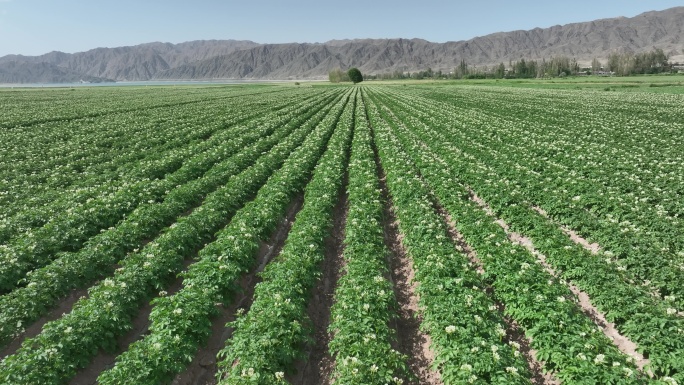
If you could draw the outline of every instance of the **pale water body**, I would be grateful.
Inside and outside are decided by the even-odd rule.
[[[292,82],[295,80],[242,80],[236,79],[234,80],[227,79],[225,80],[187,81],[142,81],[120,82],[86,83],[36,83],[14,84],[0,84],[0,88],[63,88],[86,87],[94,87],[141,86],[166,86],[189,85],[219,85],[223,84],[227,85],[232,84],[258,84],[277,83]]]

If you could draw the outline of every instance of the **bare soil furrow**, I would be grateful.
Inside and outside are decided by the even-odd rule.
[[[559,385],[562,383],[550,372],[543,372],[543,363],[536,359],[537,351],[531,347],[532,340],[526,336],[524,332],[515,321],[509,317],[504,318],[507,326],[506,330],[507,334],[505,338],[507,342],[515,342],[520,346],[519,351],[525,357],[532,375],[531,380],[534,385]],[[501,312],[505,311],[505,306],[497,301],[497,306]]]
[[[560,229],[567,235],[569,236],[572,241],[578,244],[595,255],[598,254],[601,249],[600,245],[597,243],[591,243],[586,239],[582,237],[575,231],[563,225],[559,225]],[[531,206],[534,210],[547,219],[551,219],[547,212],[540,207],[536,206]]]
[[[389,263],[394,289],[394,293],[399,306],[395,324],[398,340],[398,350],[409,357],[408,364],[411,371],[417,378],[417,384],[424,385],[433,385],[442,384],[439,373],[431,369],[435,356],[430,347],[431,343],[430,336],[419,329],[422,319],[419,313],[419,298],[416,292],[417,284],[414,280],[415,274],[412,262],[401,242],[401,235],[398,228],[398,221],[391,208],[391,200],[386,197],[386,189],[382,180],[381,181],[386,203],[383,227],[386,244],[390,250]]]
[[[621,352],[633,358],[638,368],[643,371],[644,367],[649,364],[649,360],[637,351],[637,345],[628,338],[620,333],[615,327],[615,324],[607,321],[604,314],[597,309],[591,302],[590,297],[576,286],[570,283],[565,283],[571,291],[578,299],[578,303],[583,313],[593,320],[593,322],[599,326],[607,337],[612,340]],[[529,238],[519,233],[513,232],[504,220],[497,218],[495,222],[502,227],[510,240],[524,247],[534,255],[547,272],[557,278],[558,275],[550,264],[546,261],[546,257],[534,247],[533,241]],[[473,190],[470,190],[471,199],[486,211],[488,215],[496,218],[496,215],[483,199],[478,196]],[[649,371],[648,375],[653,375]]]
[[[298,362],[295,366],[294,374],[285,376],[288,382],[294,385],[329,385],[331,374],[334,368],[334,358],[329,354],[328,345],[332,337],[328,332],[328,327],[330,323],[331,310],[334,300],[334,292],[341,274],[344,263],[344,250],[345,226],[348,209],[348,198],[346,193],[347,177],[345,177],[343,184],[344,188],[333,211],[333,223],[330,234],[325,241],[325,258],[321,266],[322,276],[313,290],[307,309],[307,314],[312,323],[314,341],[306,353],[307,359]]]
[[[116,358],[119,354],[127,349],[129,345],[142,338],[148,331],[150,323],[149,316],[153,307],[149,300],[139,310],[137,315],[133,319],[131,324],[132,328],[125,334],[117,339],[118,350],[112,353],[101,350],[99,352],[87,367],[79,371],[69,382],[70,385],[90,385],[97,384],[97,378],[101,372],[114,366]],[[166,291],[168,295],[172,295],[181,289],[183,281],[182,277],[176,277],[168,287]],[[183,270],[187,269],[188,266],[194,262],[194,258],[186,258],[183,263]]]
[[[519,351],[525,358],[532,376],[531,379],[534,384],[539,385],[559,385],[560,381],[555,378],[551,373],[544,373],[542,363],[536,357],[536,351],[530,347],[531,341],[513,320],[509,317],[503,316],[506,326],[506,337],[507,341],[517,343],[520,347]],[[455,222],[450,214],[441,206],[437,204],[437,210],[446,222],[449,235],[460,251],[464,252],[476,269],[479,274],[484,274],[484,270],[475,250],[472,249],[466,242],[462,234],[456,229]],[[496,309],[503,314],[505,313],[505,304],[495,300]],[[488,287],[486,291],[493,299],[494,295],[494,288]]]
[[[531,348],[531,339],[527,337],[514,320],[504,315],[503,319],[506,325],[506,339],[510,342],[515,342],[520,346],[519,350],[524,356],[531,374],[531,382],[537,385],[559,385],[560,381],[554,377],[552,373],[545,373],[543,370],[543,363],[536,358],[537,354],[536,350]],[[465,253],[475,269],[477,273],[481,275],[485,273],[482,262],[477,256],[477,252],[468,245],[463,236],[457,229],[454,220],[449,212],[439,203],[437,198],[433,196],[432,203],[435,210],[444,220],[447,226],[447,230],[458,251]],[[505,315],[505,305],[494,298],[494,289],[490,286],[486,288],[487,294],[493,299],[498,311]],[[485,205],[483,207],[489,216],[495,216],[490,207]],[[447,165],[441,158],[436,158],[437,161],[447,166]],[[420,144],[425,150],[429,150],[428,146],[424,143]],[[471,194],[475,193],[470,190]]]
[[[261,242],[257,257],[257,267],[241,278],[239,283],[240,291],[229,306],[218,304],[219,313],[212,322],[212,330],[207,343],[198,350],[189,366],[172,381],[172,385],[216,385],[216,374],[218,370],[216,355],[225,345],[225,341],[232,336],[233,329],[225,325],[235,320],[235,315],[239,312],[247,312],[251,306],[255,287],[261,280],[258,274],[263,271],[267,264],[279,254],[283,247],[296,215],[302,206],[304,196],[300,194],[288,207],[286,216],[279,224],[267,242]]]
[[[80,298],[84,298],[88,296],[87,289],[78,289],[72,291],[69,295],[62,299],[58,305],[47,314],[31,324],[19,335],[0,351],[0,360],[8,356],[16,353],[25,339],[36,337],[41,331],[44,325],[49,322],[60,318],[71,311],[74,305]]]
[[[382,167],[375,147],[377,171],[384,204],[383,223],[384,242],[390,252],[388,259],[388,263],[390,271],[390,279],[393,285],[394,294],[398,305],[398,313],[393,326],[398,334],[395,349],[408,357],[408,367],[419,385],[440,385],[442,381],[439,373],[431,369],[435,356],[431,348],[431,340],[429,335],[420,329],[422,318],[420,314],[419,301],[417,290],[418,283],[414,281],[415,273],[412,261],[402,243],[402,236],[399,229],[399,221],[393,209],[393,203],[387,187],[385,174]]]

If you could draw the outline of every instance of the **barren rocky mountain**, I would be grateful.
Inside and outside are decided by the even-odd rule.
[[[74,54],[55,52],[33,57],[10,55],[0,58],[0,83],[31,82],[42,82],[45,77],[36,77],[36,64],[48,64],[53,72],[59,69],[65,73],[63,81],[72,81],[74,73],[84,79],[142,80],[161,79],[286,79],[325,78],[330,69],[355,66],[365,73],[382,73],[396,70],[409,71],[432,69],[451,70],[464,60],[470,65],[494,65],[520,59],[539,59],[562,55],[575,59],[581,63],[588,63],[594,58],[605,59],[612,52],[642,52],[661,47],[673,61],[684,61],[684,6],[666,10],[647,12],[632,18],[622,17],[521,31],[500,32],[459,42],[434,43],[419,39],[371,39],[337,40],[321,44],[298,43],[282,44],[259,44],[249,41],[222,40],[196,41],[178,44],[152,43],[129,47],[101,48]]]
[[[0,58],[0,83],[12,83],[16,82],[4,76],[5,69],[9,67],[16,68],[19,63],[25,63],[27,72],[23,77],[29,79],[31,64],[44,63],[56,66],[70,72],[81,74],[82,79],[88,78],[111,79],[119,81],[149,80],[157,73],[174,67],[233,52],[258,46],[259,44],[249,41],[223,40],[208,40],[204,41],[195,41],[176,44],[158,42],[125,47],[109,48],[98,48],[84,52],[69,54],[55,51],[39,56],[8,55]],[[40,80],[28,80],[24,82],[43,82]],[[65,78],[64,82],[72,81]]]
[[[10,61],[0,64],[0,83],[14,84],[21,83],[62,83],[66,82],[73,83],[84,81],[85,82],[95,82],[112,81],[112,80],[89,76],[69,69],[45,62],[35,62]]]

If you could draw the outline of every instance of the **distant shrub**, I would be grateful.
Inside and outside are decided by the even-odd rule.
[[[354,84],[359,83],[363,81],[363,77],[362,74],[359,69],[354,67],[354,68],[349,69],[347,73],[349,78]]]
[[[350,81],[347,72],[341,70],[341,69],[337,68],[332,70],[329,73],[329,81],[333,83],[336,83]]]

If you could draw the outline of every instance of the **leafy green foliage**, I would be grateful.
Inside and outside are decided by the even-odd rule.
[[[210,240],[215,232],[225,226],[231,215],[245,203],[311,131],[313,125],[325,115],[313,107],[309,114],[300,115],[289,123],[290,129],[296,128],[293,133],[263,156],[259,153],[245,159],[247,164],[254,163],[248,169],[230,179],[226,185],[207,196],[202,205],[187,216],[180,218],[169,230],[137,252],[124,259],[113,278],[108,278],[89,290],[89,297],[78,301],[71,312],[58,320],[47,323],[40,334],[36,338],[26,341],[16,354],[6,357],[0,365],[0,377],[8,384],[28,382],[46,384],[59,382],[72,376],[77,368],[85,365],[98,349],[113,350],[118,336],[124,333],[130,326],[131,318],[142,301],[152,296],[154,292],[164,288],[169,280],[182,269],[182,263],[186,255]],[[177,317],[184,321],[183,325],[196,333],[207,329],[187,322],[187,318]],[[215,279],[220,271],[203,270],[201,279]],[[186,316],[202,310],[203,302],[199,302],[186,310]],[[168,313],[178,317],[181,313],[173,307]],[[177,368],[178,362],[174,361],[170,363]]]
[[[237,282],[243,273],[253,268],[256,261],[255,255],[259,248],[259,242],[265,240],[275,228],[295,194],[303,188],[334,129],[344,103],[334,102],[329,104],[316,116],[308,121],[292,136],[280,143],[257,164],[264,176],[273,173],[258,191],[256,198],[236,212],[230,223],[216,234],[216,240],[203,248],[199,253],[199,260],[182,273],[185,287],[171,296],[160,296],[153,301],[154,307],[150,316],[151,323],[149,335],[131,345],[128,351],[119,356],[115,367],[102,373],[98,381],[104,384],[115,384],[131,381],[138,383],[155,383],[170,379],[187,365],[201,343],[205,341],[210,331],[211,319],[216,313],[216,303],[228,302],[239,286]],[[158,358],[159,353],[165,358],[162,362]]]
[[[331,377],[337,383],[399,383],[413,380],[403,355],[393,349],[396,303],[388,275],[382,224],[383,205],[372,143],[376,145],[404,245],[413,264],[423,333],[429,334],[435,354],[434,366],[444,383],[528,383],[529,372],[503,324],[505,317],[518,323],[545,369],[566,384],[684,383],[684,257],[681,138],[684,116],[682,95],[603,92],[436,86],[338,88],[340,87],[185,87],[183,93],[160,89],[0,92],[0,155],[0,345],[6,345],[73,291],[96,283],[68,314],[46,324],[41,332],[0,363],[1,384],[65,384],[101,350],[118,354],[117,338],[129,330],[142,304],[154,298],[149,331],[117,358],[116,366],[100,374],[99,383],[164,383],[183,370],[207,338],[219,303],[230,304],[239,279],[254,267],[258,245],[275,229],[292,197],[306,189],[305,202],[281,255],[264,270],[251,310],[231,325],[236,331],[219,358],[223,383],[282,383],[311,338],[305,310],[322,258],[322,240],[329,230],[331,207],[336,201],[349,152],[349,215],[346,227],[344,275],[336,289],[329,350],[335,362]],[[648,358],[651,379],[614,345],[580,309],[567,285],[572,284],[588,294],[593,304]],[[448,239],[447,227],[435,208],[445,211],[479,260],[477,267]],[[531,240],[556,275],[539,265],[537,256],[510,241],[497,219]],[[565,227],[600,246],[594,254],[571,240]],[[182,271],[183,288],[171,295],[165,292]],[[489,212],[471,200],[474,193],[488,204]],[[530,72],[530,62],[517,69]],[[355,103],[343,103],[353,93]],[[190,257],[197,260],[183,271]]]
[[[460,178],[469,178],[469,182],[475,182],[470,177],[474,172],[472,159],[465,163],[462,155],[457,157],[452,146],[447,151],[448,139],[439,136],[440,130],[426,130],[427,126],[418,119],[410,119],[404,111],[396,110],[411,123],[413,134],[404,129],[397,130],[408,148],[420,148],[420,152],[410,151],[414,160],[420,164],[424,175],[440,200],[456,219],[457,226],[468,242],[477,249],[486,272],[494,278],[495,295],[506,305],[506,310],[523,328],[527,328],[527,335],[532,337],[533,347],[539,351],[538,359],[545,361],[550,370],[558,371],[557,376],[565,381],[593,378],[598,382],[614,383],[628,374],[633,377],[637,372],[630,359],[621,356],[602,333],[597,333],[595,324],[572,308],[571,294],[563,283],[559,284],[540,267],[525,249],[510,244],[501,228],[487,219],[487,215],[468,199],[468,191],[461,185],[460,192],[453,190],[460,185]],[[520,212],[520,206],[511,201],[510,196],[496,194],[490,195],[486,185],[476,184],[472,187],[483,187],[486,197],[498,202],[499,195],[511,210]],[[418,137],[428,140],[437,153],[426,152]],[[567,351],[574,351],[577,356],[573,357],[557,349],[564,344],[575,347]],[[517,258],[520,269],[517,274],[509,274]],[[529,221],[517,223],[521,225],[520,229],[529,229]],[[609,368],[603,365],[611,360],[618,363]],[[414,99],[410,105],[402,103],[406,109],[416,105]],[[548,285],[533,285],[538,282],[548,282]],[[460,167],[449,171],[452,164]],[[632,377],[637,383],[642,380]],[[444,151],[437,150],[444,146]]]
[[[202,151],[186,161],[180,169],[166,178],[176,187],[166,191],[162,202],[145,202],[129,214],[125,220],[89,239],[83,248],[77,252],[57,254],[57,259],[44,267],[30,272],[23,280],[26,285],[0,297],[0,342],[7,342],[13,335],[22,331],[23,327],[41,316],[56,302],[71,290],[88,284],[111,273],[116,262],[141,245],[144,240],[154,238],[165,227],[170,225],[185,212],[199,204],[203,197],[220,187],[232,176],[245,169],[248,160],[272,147],[284,138],[289,131],[276,129],[290,119],[290,115],[284,115],[277,119],[275,113],[266,115],[247,124],[217,134],[207,141],[207,149],[220,145],[220,150]],[[292,110],[295,115],[304,111],[295,105]],[[202,173],[202,177],[192,180],[196,176]],[[288,110],[278,110],[279,115]]]
[[[355,84],[359,83],[363,81],[363,76],[359,69],[355,67],[349,69],[347,73],[350,80]]]
[[[267,265],[262,275],[263,280],[255,289],[254,300],[247,314],[238,318],[232,325],[234,332],[221,354],[221,384],[234,384],[243,383],[246,377],[259,384],[282,384],[284,374],[290,371],[295,361],[304,357],[302,350],[310,338],[309,322],[307,314],[307,301],[320,274],[320,264],[323,259],[324,240],[331,229],[333,208],[337,202],[344,177],[353,126],[353,114],[355,101],[353,96],[347,103],[326,151],[318,163],[311,181],[307,185],[302,209],[298,213],[282,251],[275,261]]]
[[[336,358],[332,379],[334,383],[341,384],[353,383],[364,384],[391,383],[397,385],[409,377],[405,356],[393,348],[391,343],[395,338],[395,332],[389,325],[390,320],[395,317],[396,301],[388,275],[387,259],[388,251],[384,243],[382,226],[383,204],[373,151],[371,131],[366,120],[363,104],[359,102],[355,116],[355,128],[349,168],[348,199],[348,211],[345,229],[344,268],[334,295],[335,303],[332,308],[329,330],[333,337],[328,346],[330,355]]]
[[[369,115],[376,133],[375,137],[383,167],[387,175],[387,184],[392,197],[404,245],[412,260],[419,288],[418,293],[424,319],[421,326],[430,336],[436,356],[433,366],[439,371],[443,383],[512,384],[529,384],[529,372],[520,352],[520,345],[506,341],[506,326],[493,301],[485,294],[486,284],[478,275],[460,246],[456,247],[448,238],[444,221],[434,211],[429,189],[421,180],[412,161],[404,152],[398,141],[392,136],[390,127],[376,106],[370,104]]]
[[[348,82],[351,81],[347,73],[348,72],[343,71],[339,68],[338,68],[331,70],[329,73],[329,81],[332,83]]]

